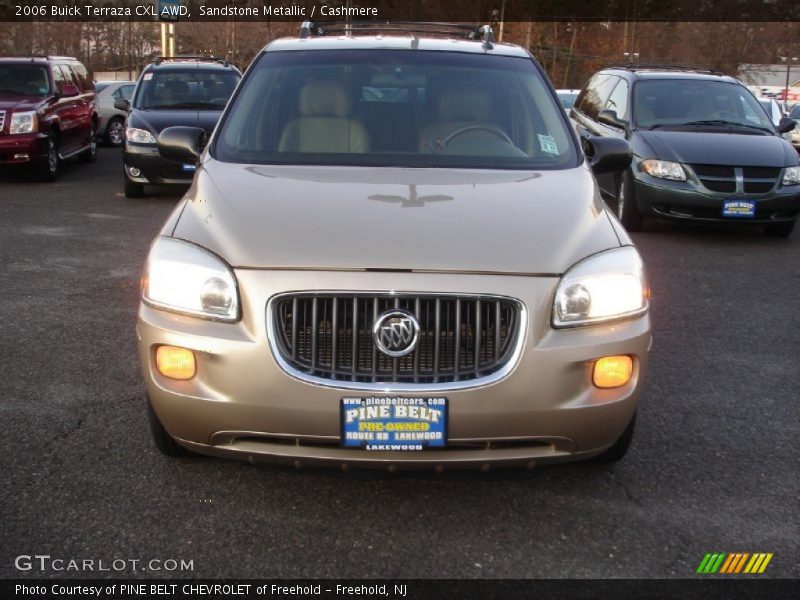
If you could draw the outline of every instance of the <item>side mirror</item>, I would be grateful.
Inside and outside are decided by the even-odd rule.
[[[796,125],[796,121],[788,117],[782,117],[778,125],[777,130],[781,134],[786,133],[795,129]]]
[[[632,151],[630,145],[626,140],[614,137],[592,137],[584,141],[584,150],[590,166],[595,174],[622,172],[630,166],[632,159]]]
[[[622,119],[618,118],[616,111],[607,109],[599,112],[598,117],[598,122],[617,128],[626,129],[627,125],[627,121]]]
[[[130,101],[126,99],[122,98],[116,98],[114,101],[114,107],[119,110],[125,112],[130,112]]]
[[[206,132],[202,128],[183,126],[166,127],[158,136],[158,147],[159,153],[162,157],[186,164],[196,164],[206,143]]]
[[[64,98],[76,97],[81,93],[77,86],[70,84],[63,84],[61,91],[60,96]]]

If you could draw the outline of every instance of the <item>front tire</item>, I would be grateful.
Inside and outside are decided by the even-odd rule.
[[[161,423],[150,402],[148,397],[146,401],[147,405],[148,420],[153,441],[158,450],[164,455],[172,457],[192,457],[197,455],[181,446],[170,436]]]
[[[52,182],[57,180],[60,174],[61,160],[59,154],[59,147],[57,138],[53,134],[49,134],[47,139],[45,152],[46,158],[44,164],[38,167],[36,175],[39,180],[47,182]]]
[[[633,182],[633,178],[630,171],[625,171],[622,176],[620,182],[617,195],[617,206],[616,214],[618,218],[627,231],[640,231],[643,226],[643,218],[638,208],[636,200]]]
[[[132,182],[126,179],[125,184],[124,192],[126,198],[142,198],[145,196],[144,189],[144,185],[140,183]]]
[[[620,437],[614,444],[601,454],[594,459],[598,462],[607,463],[619,462],[625,456],[631,444],[635,428],[636,418],[636,412],[633,416]]]
[[[790,236],[795,226],[796,220],[769,225],[765,229],[765,233],[768,237],[777,238],[786,238]]]
[[[80,156],[81,160],[86,163],[94,163],[97,158],[97,140],[96,131],[94,126],[92,126],[89,132],[89,146]]]
[[[124,141],[124,134],[125,130],[124,125],[124,120],[120,117],[114,117],[107,124],[104,137],[106,144],[112,147],[121,147]]]

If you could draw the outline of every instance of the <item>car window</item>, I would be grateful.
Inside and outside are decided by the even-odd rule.
[[[791,118],[796,119],[800,119],[800,103],[795,105],[794,105],[789,115]]]
[[[24,64],[5,64],[0,66],[0,96],[44,96],[48,94],[50,89],[46,68]]]
[[[95,83],[94,86],[96,92],[99,93],[105,89],[111,84],[108,83]]]
[[[426,51],[377,51],[339,50],[322,53],[301,51],[264,53],[254,66],[220,126],[220,131],[213,153],[222,161],[268,164],[322,164],[432,166],[472,166],[480,168],[544,168],[577,164],[577,154],[563,114],[531,59]]]
[[[135,85],[125,85],[120,87],[118,91],[123,99],[130,100],[135,89]]]
[[[609,110],[614,110],[618,118],[623,119],[627,119],[628,97],[629,86],[626,80],[620,78],[619,82],[614,88],[605,104],[604,109]]]
[[[660,127],[679,126],[700,121],[722,121],[734,124],[756,126],[772,131],[773,125],[767,115],[747,88],[736,83],[716,80],[655,79],[636,82],[634,89],[634,113],[637,127]]]
[[[600,111],[604,105],[613,87],[621,79],[615,76],[602,74],[592,81],[591,86],[587,88],[585,96],[579,110],[592,120],[596,120]]]
[[[113,92],[112,97],[115,99],[121,99],[130,100],[134,90],[135,86],[133,85],[123,85],[118,88]]]
[[[63,86],[68,83],[70,83],[66,78],[64,73],[59,65],[53,65],[52,68],[54,80],[58,94],[63,94]]]
[[[193,109],[208,109],[221,110],[225,106],[239,79],[238,73],[231,71],[206,71],[197,68],[193,69],[147,72],[143,74],[133,104],[135,108],[146,110]]]
[[[81,88],[79,84],[78,80],[76,76],[69,65],[65,64],[59,65],[59,67],[63,72],[66,84],[73,85],[80,90]]]
[[[558,98],[566,110],[572,108],[577,98],[578,94],[569,92],[557,92]]]
[[[70,65],[73,72],[79,84],[79,88],[84,92],[91,91],[94,87],[93,83],[87,72],[86,68],[80,63],[75,62]]]

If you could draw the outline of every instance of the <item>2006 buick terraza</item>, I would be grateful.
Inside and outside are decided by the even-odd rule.
[[[391,32],[350,23],[348,29],[305,23],[298,38],[269,43],[251,65],[207,144],[201,129],[170,127],[159,135],[159,151],[168,158],[199,164],[193,185],[153,243],[146,266],[138,322],[139,353],[146,383],[152,432],[158,449],[169,455],[195,453],[278,462],[390,468],[526,465],[594,457],[620,459],[630,443],[651,342],[647,287],[642,262],[628,235],[602,203],[593,173],[626,169],[631,157],[627,141],[615,139],[590,140],[585,157],[542,69],[523,48],[493,42],[490,28],[437,27],[437,33]]]

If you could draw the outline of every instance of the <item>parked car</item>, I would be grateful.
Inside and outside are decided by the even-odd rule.
[[[95,93],[93,85],[84,66],[73,57],[47,56],[48,57],[0,58],[0,166],[28,167],[42,180],[53,181],[59,176],[61,160],[76,156],[87,162],[94,162],[96,158],[96,142],[95,135],[98,119],[94,103]]]
[[[241,72],[225,60],[201,57],[158,58],[143,70],[138,79],[132,102],[121,98],[115,100],[115,108],[127,112],[123,158],[126,196],[133,199],[144,196],[144,184],[189,185],[194,175],[195,165],[182,163],[160,157],[156,146],[158,135],[166,126],[199,126],[208,136],[212,132],[227,101],[241,77]]]
[[[757,99],[764,109],[773,124],[776,128],[779,127],[781,120],[786,116],[777,101],[773,98],[768,98],[762,97]]]
[[[122,146],[124,139],[126,112],[115,107],[114,102],[119,99],[130,101],[135,87],[135,81],[104,81],[95,83],[97,112],[100,118],[100,124],[97,134],[110,146],[117,147]]]
[[[556,92],[560,102],[564,108],[567,112],[571,109],[577,97],[581,90],[575,89],[557,89]]]
[[[610,137],[588,141],[592,158],[587,160],[540,64],[520,46],[494,43],[491,28],[449,27],[450,39],[440,39],[423,24],[303,24],[300,38],[275,40],[256,56],[207,144],[203,129],[171,126],[160,133],[158,151],[178,163],[198,165],[194,183],[150,247],[136,328],[152,432],[157,447],[168,456],[193,452],[244,459],[383,468],[527,465],[597,457],[615,461],[624,455],[631,440],[652,341],[643,262],[627,234],[600,201],[593,173],[625,169],[631,160],[628,142]]]
[[[601,136],[630,141],[634,154],[632,165],[622,175],[600,178],[600,185],[606,197],[614,199],[617,215],[628,230],[640,230],[645,217],[690,221],[725,223],[747,223],[763,227],[769,236],[784,237],[790,235],[800,210],[800,165],[797,154],[780,135],[795,126],[791,119],[782,119],[777,129],[749,90],[733,78],[707,71],[643,66],[605,69],[593,76],[582,91],[571,113],[580,136]]]

